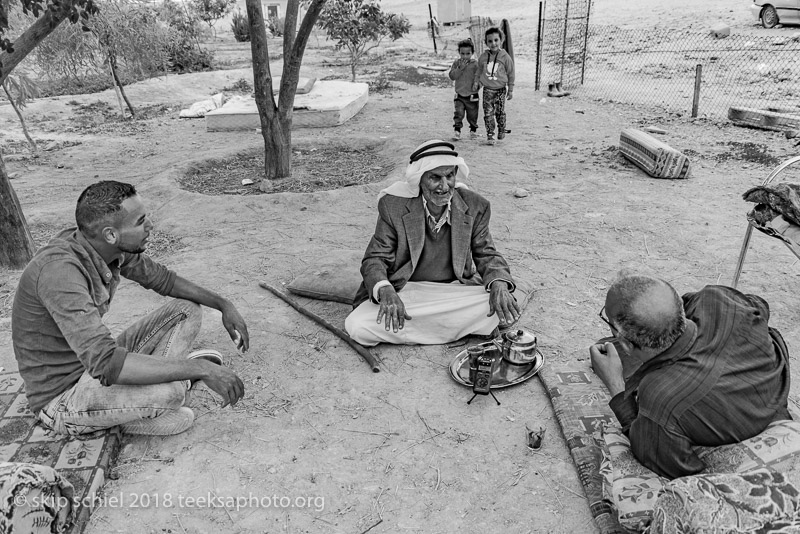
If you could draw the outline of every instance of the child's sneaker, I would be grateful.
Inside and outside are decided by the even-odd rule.
[[[478,136],[477,131],[471,131],[470,134],[470,139],[473,140],[477,140],[478,138]]]
[[[497,136],[497,140],[503,140],[505,137],[505,132],[498,132]]]
[[[487,140],[486,144],[492,146],[496,144],[494,137],[490,136],[486,138],[488,139]]]
[[[461,139],[461,134],[460,130],[455,130],[453,135],[452,138],[453,141],[457,141]]]

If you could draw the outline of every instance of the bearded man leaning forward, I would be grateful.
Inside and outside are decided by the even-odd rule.
[[[609,289],[600,317],[610,328],[615,341],[598,343],[589,348],[593,369],[612,395],[610,405],[630,441],[633,454],[646,467],[663,476],[675,478],[696,473],[706,468],[696,451],[697,446],[713,447],[743,441],[759,434],[772,422],[789,419],[788,396],[790,388],[789,354],[780,332],[769,326],[770,310],[765,299],[722,286],[707,286],[698,291],[680,296],[671,285],[660,279],[628,273],[615,281]]]
[[[511,325],[519,318],[520,309],[512,293],[516,288],[507,263],[495,248],[489,229],[491,212],[490,203],[480,195],[469,190],[463,182],[468,176],[470,170],[451,144],[436,139],[422,144],[411,154],[404,181],[396,182],[379,193],[377,226],[363,258],[361,268],[363,281],[354,299],[354,310],[346,320],[345,327],[351,338],[364,345],[372,346],[382,342],[396,344],[440,344],[450,342],[470,334],[489,335],[499,326]]]

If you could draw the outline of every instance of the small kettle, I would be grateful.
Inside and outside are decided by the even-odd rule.
[[[532,363],[536,359],[537,351],[537,338],[532,334],[520,329],[509,331],[504,333],[492,341],[501,353],[503,359],[510,364],[519,365],[524,365]]]

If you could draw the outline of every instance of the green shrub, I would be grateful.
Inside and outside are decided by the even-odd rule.
[[[253,91],[253,87],[247,79],[241,78],[232,84],[233,85],[223,87],[219,92],[234,92],[249,93]]]
[[[250,42],[250,32],[249,23],[247,15],[240,10],[238,10],[232,14],[232,23],[231,25],[234,37],[237,42]]]
[[[189,4],[198,17],[213,30],[214,24],[231,12],[237,0],[189,0]]]
[[[271,33],[273,37],[282,37],[284,29],[284,18],[280,17],[270,17],[266,22],[267,29]]]
[[[171,0],[164,0],[158,7],[159,17],[166,22],[169,28],[169,37],[167,47],[168,58],[170,69],[176,72],[190,72],[210,69],[213,62],[213,52],[200,47],[200,38],[203,33],[203,27],[198,17]]]

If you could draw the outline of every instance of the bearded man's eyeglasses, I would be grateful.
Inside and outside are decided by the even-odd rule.
[[[604,314],[605,306],[603,306],[600,311],[598,315],[602,321],[606,323],[615,334],[618,334],[618,330],[609,320]]]

